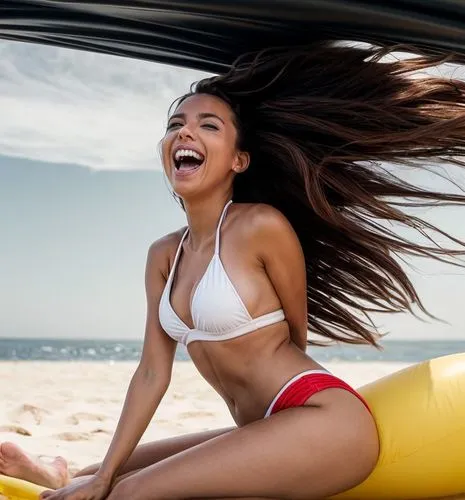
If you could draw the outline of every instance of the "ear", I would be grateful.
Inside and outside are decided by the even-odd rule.
[[[239,173],[241,173],[245,171],[248,167],[250,163],[250,157],[249,153],[240,151],[242,152],[238,152],[234,163],[233,168],[234,172]]]

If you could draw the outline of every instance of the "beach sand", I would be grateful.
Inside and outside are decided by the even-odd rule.
[[[0,441],[13,441],[32,453],[50,456],[62,455],[69,461],[72,471],[103,459],[119,417],[128,385],[137,364],[130,362],[31,362],[0,362]],[[171,385],[142,439],[143,442],[186,433],[235,425],[225,404],[198,373],[191,361],[175,362]],[[372,362],[371,363],[327,363],[327,368],[356,387],[360,386],[405,366],[405,364]]]
[[[25,448],[28,452],[49,457],[60,455],[68,460],[72,471],[101,460],[106,452],[119,417],[128,384],[137,364],[130,362],[32,362],[0,362],[0,441],[11,441]],[[191,362],[175,362],[171,385],[141,441],[145,442],[175,435],[233,425],[233,421],[224,403],[199,374]],[[374,362],[334,362],[324,364],[328,369],[357,388],[408,365],[400,363]]]

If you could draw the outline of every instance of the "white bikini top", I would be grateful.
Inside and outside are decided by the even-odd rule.
[[[159,318],[161,325],[167,334],[176,341],[186,345],[195,340],[220,341],[234,338],[286,319],[282,308],[256,318],[252,318],[234,286],[230,280],[224,268],[219,255],[220,230],[227,208],[232,203],[232,199],[225,205],[216,230],[215,247],[214,254],[204,274],[200,280],[194,292],[190,306],[194,328],[189,328],[179,317],[173,309],[170,302],[170,297],[172,285],[183,242],[187,234],[188,228],[184,233],[179,244],[171,270],[160,300],[159,309]]]

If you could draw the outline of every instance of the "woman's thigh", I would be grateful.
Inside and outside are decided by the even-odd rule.
[[[120,475],[124,475],[137,470],[142,469],[199,444],[231,431],[235,428],[233,427],[195,433],[187,434],[138,445],[120,471]],[[85,468],[74,475],[74,477],[79,477],[93,474],[100,468],[100,463],[96,463]]]
[[[329,402],[315,407],[311,397],[307,402],[308,406],[283,410],[270,417],[231,431],[172,456],[136,473],[116,486],[109,498],[115,500],[131,497],[135,499],[239,498],[320,499],[348,489],[363,481],[373,471],[378,455],[378,435],[372,418],[362,403],[354,396],[340,389],[328,389],[326,396]]]

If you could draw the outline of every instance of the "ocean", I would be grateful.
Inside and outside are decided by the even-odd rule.
[[[109,361],[113,362],[122,361],[137,361],[140,357],[142,345],[141,341],[84,340],[78,339],[52,339],[0,338],[0,361]],[[321,362],[336,361],[343,361],[362,362],[366,361],[405,362],[411,363],[453,353],[465,352],[465,341],[438,340],[434,341],[427,340],[423,341],[384,341],[382,352],[370,346],[356,346],[340,345],[324,347],[310,347],[308,351],[311,356]],[[177,360],[190,360],[189,356],[184,346],[179,346],[176,355]]]

